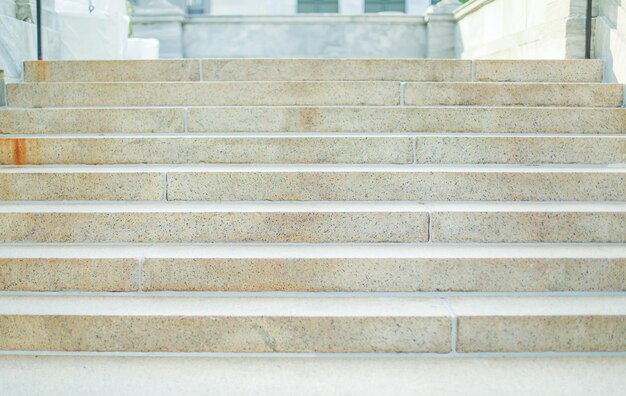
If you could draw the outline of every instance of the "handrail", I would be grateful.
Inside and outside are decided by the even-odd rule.
[[[43,60],[43,56],[42,35],[42,11],[41,0],[36,0],[36,6],[37,10],[36,11],[37,45],[37,60]]]
[[[587,0],[586,14],[585,37],[585,59],[591,59],[591,50],[592,28],[592,6],[593,0]]]

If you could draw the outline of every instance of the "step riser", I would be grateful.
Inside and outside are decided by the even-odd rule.
[[[400,106],[402,91],[405,105],[516,106],[570,106],[593,107],[621,107],[623,103],[623,86],[619,84],[544,84],[456,83],[407,83],[402,90],[399,83],[387,82],[272,82],[240,83],[116,83],[11,84],[7,88],[8,105],[18,107],[146,106],[258,106],[375,105]]]
[[[169,242],[173,243],[190,242],[323,242],[330,243],[353,242],[424,242],[428,240],[428,213],[379,213],[337,212],[315,213],[244,213],[226,212],[222,213],[10,213],[0,214],[0,242]]]
[[[571,291],[626,291],[626,259],[373,259],[206,259],[148,258],[144,260],[132,259],[0,259],[0,291],[141,291],[151,292],[167,291],[188,292],[265,292],[269,291],[286,292],[538,292]]]
[[[507,61],[495,60],[473,61],[443,60],[327,60],[301,59],[289,60],[267,59],[223,59],[219,60],[189,60],[134,61],[44,62],[25,62],[25,80],[31,82],[104,81],[210,81],[340,81],[344,80],[367,81],[385,80],[394,81],[471,81],[473,68],[475,81],[511,81],[598,82],[602,81],[602,62],[598,60],[534,61]]]
[[[248,172],[226,173],[195,173],[168,173],[168,200],[199,201],[241,200],[248,201],[385,201],[404,200],[432,201],[531,200],[542,201],[563,200],[567,201],[626,200],[626,174],[603,174],[595,173],[581,174],[565,173],[561,174],[485,173],[408,173],[373,172],[325,173],[293,172],[261,173]]]
[[[35,165],[50,164],[185,164],[286,163],[313,164],[322,163],[373,164],[407,164],[413,162],[413,142],[411,137],[351,137],[335,138],[331,137],[285,138],[103,138],[80,138],[44,138],[0,139],[0,164],[13,165],[31,164]]]
[[[592,107],[621,107],[623,103],[623,86],[619,84],[612,85],[604,84],[512,84],[487,83],[483,84],[471,83],[421,83],[406,83],[404,90],[404,104],[410,105],[485,106],[569,106]]]
[[[14,109],[2,111],[0,121],[0,133],[7,134],[47,133],[168,132],[183,132],[186,128],[190,132],[417,132],[427,132],[546,133],[626,133],[626,109],[564,108],[467,108],[457,107],[425,108],[369,107],[342,108],[338,107],[193,107],[188,109],[186,118],[184,108],[130,108],[126,109],[104,108],[44,109]]]
[[[607,242],[622,243],[626,242],[626,213],[585,213],[581,212],[557,213],[542,212],[528,213],[443,212],[436,212],[432,214],[431,237],[432,242],[450,243],[454,242],[499,243],[522,243],[545,242],[549,243],[568,242],[572,243],[581,242]]]
[[[134,201],[160,201],[166,199],[170,201],[498,201],[626,201],[626,173],[561,173],[447,172],[255,172],[251,170],[246,172],[134,173],[0,173],[0,200],[9,201],[62,201],[67,200]]]
[[[424,132],[441,131],[446,132],[531,133],[626,133],[626,109],[574,109],[562,108],[556,109],[534,108],[340,108],[283,108],[271,107],[265,108],[242,107],[238,108],[189,108],[188,128],[190,132],[253,132],[257,131],[280,132],[376,132],[385,131],[408,132]]]
[[[355,242],[424,242],[429,241],[448,243],[468,242],[489,243],[558,243],[562,242],[599,243],[626,243],[626,213],[620,212],[442,212],[435,211],[429,228],[429,213],[409,212],[260,212],[238,213],[234,212],[198,213],[0,213],[0,243],[28,242],[37,243],[52,242],[94,243],[101,242],[121,243],[164,242],[175,243],[198,242],[274,242],[340,243]]]
[[[398,106],[400,102],[400,83],[378,82],[350,83],[335,82],[335,83],[194,83],[178,84],[166,83],[134,84],[97,84],[11,85],[7,87],[9,105],[19,107],[130,106],[237,106],[344,105],[379,105]],[[599,105],[611,105],[611,99],[603,101],[599,100]]]
[[[77,138],[40,138],[0,139],[0,164],[6,165],[85,164],[239,164],[286,163],[309,164],[408,164],[413,162],[413,137],[373,137],[237,138],[190,137],[152,138]],[[436,137],[416,136],[415,161],[420,164],[626,164],[626,137],[520,137],[442,136]]]
[[[420,318],[404,317],[325,317],[307,318],[283,316],[279,317],[169,317],[149,316],[11,316],[0,316],[0,330],[4,336],[0,341],[0,349],[5,350],[101,351],[166,352],[271,352],[370,353],[374,352],[393,353],[407,352],[446,353],[450,351],[450,319],[442,317]]]
[[[460,316],[458,320],[458,328],[459,336],[457,350],[462,353],[467,352],[523,352],[530,351],[545,352],[552,351],[557,352],[578,351],[585,352],[608,351],[626,351],[626,316],[605,317],[601,318],[595,317],[564,316],[557,318],[505,316],[495,318],[464,317]],[[520,337],[524,341],[515,346]],[[579,337],[580,333],[585,333],[585,337]]]
[[[624,296],[535,297],[391,298],[356,297],[348,298],[312,298],[292,297],[270,298],[103,297],[67,296],[4,296],[2,302],[0,349],[9,350],[35,351],[184,352],[301,352],[338,353],[451,353],[455,344],[458,353],[504,352],[626,352],[626,316]],[[458,326],[454,330],[451,322],[456,319]]]

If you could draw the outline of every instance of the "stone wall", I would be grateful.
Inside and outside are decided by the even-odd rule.
[[[456,36],[456,50],[458,58],[527,59],[568,59],[584,57],[586,0],[474,0],[455,10],[454,14],[457,21]]]
[[[190,18],[184,26],[184,56],[194,58],[256,57],[299,58],[321,57],[374,58],[380,57],[399,58],[422,58],[426,56],[426,27],[423,17],[403,15],[367,15],[353,16],[331,15],[309,15],[277,16],[248,16],[198,17]]]
[[[626,83],[626,1],[622,0],[599,0],[599,15],[596,19],[595,28],[595,57],[604,60],[604,77],[606,81]]]

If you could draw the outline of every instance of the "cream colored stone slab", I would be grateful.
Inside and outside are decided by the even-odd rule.
[[[134,133],[173,132],[184,132],[184,108],[160,108],[156,109],[144,108],[124,108],[60,109],[14,109],[8,108],[0,111],[0,134],[76,133],[102,133],[121,132]]]
[[[215,212],[169,213],[155,212],[135,213],[129,212],[113,213],[0,213],[0,242],[138,242],[334,242],[423,242],[428,240],[428,213],[415,212],[340,212]]]
[[[458,319],[458,335],[457,348],[459,352],[606,352],[626,351],[626,298],[622,296],[608,297],[584,296],[586,297],[509,297],[487,298],[452,298],[450,304]]]
[[[407,83],[405,87],[404,98],[406,105],[451,105],[472,106],[476,105],[495,106],[572,106],[595,107],[621,107],[623,103],[623,84],[572,84],[540,83]]]
[[[1,301],[0,328],[4,336],[0,340],[0,348],[4,350],[103,351],[144,352],[316,352],[323,353],[384,352],[392,353],[413,352],[448,353],[451,349],[451,320],[441,302],[436,299],[400,298],[205,298],[158,297],[148,298],[82,297],[71,296],[64,298],[12,297]]]
[[[471,62],[456,60],[384,59],[299,59],[216,59],[216,60],[202,60],[203,74],[203,80],[208,81],[336,81],[374,81],[378,80],[389,81],[471,81]]]
[[[142,269],[143,291],[231,291],[250,292],[273,291],[340,292],[532,292],[555,291],[626,291],[626,259],[530,259],[514,259],[510,258],[486,259],[451,258],[447,259],[389,258],[337,258],[333,259],[299,258],[285,259],[191,258],[187,259],[167,258],[145,259]]]
[[[626,213],[620,212],[612,213],[606,212],[504,212],[436,212],[432,214],[431,236],[432,242],[473,242],[496,243],[502,242],[523,243],[546,242],[607,242],[622,243],[626,242]]]
[[[497,200],[550,201],[558,200],[577,201],[617,201],[626,200],[626,173],[569,173],[473,172],[367,172],[317,171],[255,172],[252,168],[246,172],[173,172],[168,174],[168,200],[199,201],[235,201],[239,200],[248,201],[407,201],[455,201]]]
[[[595,137],[591,136],[579,137],[526,137],[442,136],[438,137],[418,136],[416,140],[416,162],[422,164],[535,164],[539,163],[548,164],[621,164],[626,163],[626,138],[620,137]]]
[[[186,83],[160,82],[158,83],[78,83],[12,84],[7,87],[7,96],[9,105],[19,107],[126,106],[235,106],[258,105],[262,106],[321,105],[400,105],[400,84],[392,82],[190,82]]]
[[[475,81],[499,82],[504,81],[541,82],[601,82],[603,74],[603,65],[602,60],[475,60],[474,65]]]
[[[0,173],[0,201],[45,200],[63,201],[68,200],[101,200],[105,201],[124,200],[128,201],[137,200],[160,200],[164,198],[165,185],[162,174],[158,173],[51,173]]]
[[[350,108],[326,107],[197,107],[189,109],[188,127],[190,132],[379,132],[383,131],[400,132],[483,132],[554,133],[626,133],[626,109],[592,108],[511,108],[413,107],[356,107]]]
[[[137,275],[137,260],[133,259],[48,259],[2,258],[0,262],[0,290],[5,291],[137,291],[139,287]]]
[[[412,139],[408,137],[336,137],[234,138],[188,137],[156,138],[47,138],[0,139],[0,164],[8,164],[139,164],[143,163],[164,164],[189,164],[206,163],[210,164],[267,163],[303,163],[401,164],[412,163]]]
[[[28,82],[48,82],[95,81],[200,81],[200,65],[198,60],[126,60],[122,61],[112,60],[105,61],[47,61],[43,62],[33,61],[25,61],[24,66],[24,79]]]
[[[221,356],[70,356],[14,355],[0,356],[0,382],[6,385],[2,396],[44,395],[49,396],[65,396],[69,393],[94,396],[134,396],[141,393],[155,395],[170,393],[181,395],[200,395],[210,388],[213,394],[243,396],[253,394],[259,396],[274,396],[287,393],[302,396],[318,396],[324,394],[369,396],[391,395],[398,396],[439,396],[443,395],[490,396],[546,395],[557,396],[622,396],[626,387],[626,356],[497,357],[432,359],[428,357],[367,357],[331,358],[303,356],[285,358],[280,356],[225,358]]]

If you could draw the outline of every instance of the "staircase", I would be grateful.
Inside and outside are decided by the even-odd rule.
[[[0,110],[0,383],[8,394],[299,394],[621,395],[626,387],[626,114],[623,85],[603,84],[601,61],[269,60],[163,60],[157,61],[26,62],[24,83],[7,85],[7,107]]]

